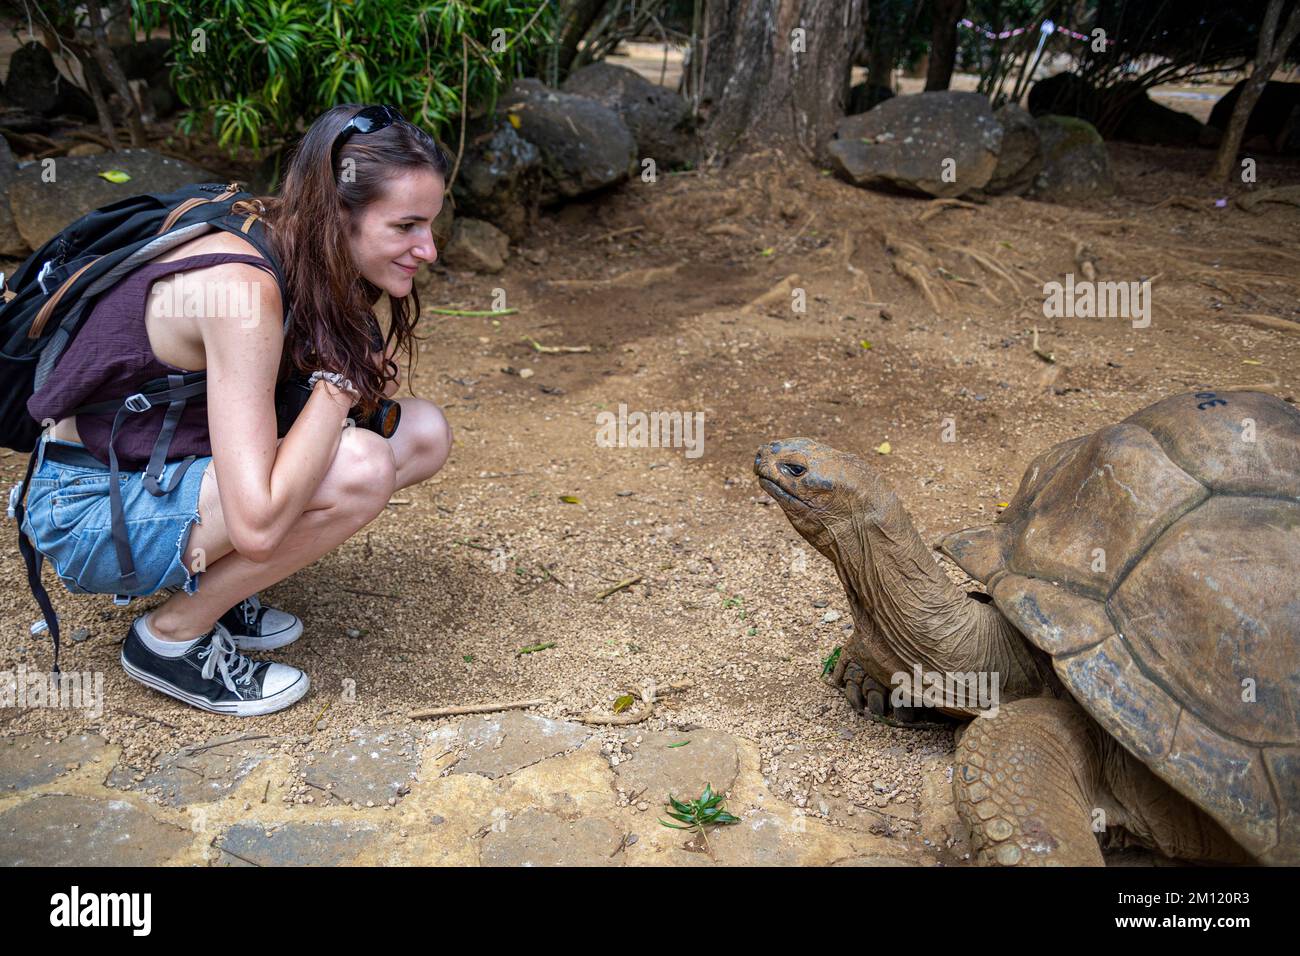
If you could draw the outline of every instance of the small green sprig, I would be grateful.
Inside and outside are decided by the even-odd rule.
[[[668,815],[686,825],[673,824],[661,819],[658,821],[664,826],[681,830],[694,831],[700,834],[711,857],[712,851],[708,841],[706,827],[712,825],[732,824],[740,822],[740,818],[728,813],[722,805],[724,795],[713,793],[710,783],[706,783],[705,790],[698,800],[680,801],[670,794],[669,801],[673,809],[667,811]]]
[[[823,662],[822,672],[822,676],[826,676],[832,674],[838,663],[842,650],[842,646],[837,646]]]

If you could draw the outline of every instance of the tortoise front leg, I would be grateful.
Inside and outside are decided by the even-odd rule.
[[[959,815],[968,824],[976,860],[982,865],[1104,865],[1098,837],[1092,828],[1101,787],[1102,762],[1096,726],[1072,700],[1029,698],[1002,705],[996,718],[975,718],[965,729],[958,744],[952,784]]]

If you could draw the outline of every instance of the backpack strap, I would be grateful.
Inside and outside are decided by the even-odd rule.
[[[187,456],[165,487],[160,482],[169,448],[187,399],[206,394],[206,371],[186,374],[169,374],[166,381],[168,388],[146,389],[122,400],[112,400],[79,407],[69,414],[86,414],[116,411],[109,439],[110,480],[109,486],[112,535],[124,592],[138,591],[139,583],[127,532],[118,476],[120,472],[115,446],[116,435],[127,414],[144,412],[157,405],[168,404],[163,425],[157,438],[143,479],[146,489],[157,498],[171,493],[196,459],[194,455]]]
[[[44,555],[36,549],[22,529],[26,511],[25,499],[39,451],[39,447],[29,455],[28,467],[15,503],[14,512],[19,527],[19,548],[26,567],[29,587],[41,610],[45,625],[51,635],[54,653],[53,674],[57,681],[59,674],[60,629],[58,616],[42,583],[41,572]],[[40,629],[34,625],[34,633]]]

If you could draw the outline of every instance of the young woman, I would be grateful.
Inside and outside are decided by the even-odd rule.
[[[240,651],[273,649],[295,640],[303,628],[294,616],[259,605],[255,594],[328,553],[380,514],[394,491],[423,481],[444,466],[452,437],[440,408],[422,398],[400,398],[400,425],[390,438],[351,424],[350,409],[367,414],[399,388],[398,351],[410,353],[419,307],[412,280],[419,265],[437,259],[431,227],[442,206],[448,159],[429,136],[390,108],[349,105],[332,108],[313,123],[290,159],[280,196],[263,198],[264,221],[293,302],[291,326],[285,334],[283,304],[266,260],[244,239],[222,230],[191,240],[136,270],[106,292],[60,362],[58,380],[79,383],[83,395],[36,393],[27,407],[40,420],[46,410],[132,394],[143,381],[169,373],[207,369],[207,403],[189,403],[179,421],[167,458],[197,455],[191,467],[170,459],[159,483],[171,493],[155,498],[139,480],[162,421],[162,407],[124,418],[114,442],[121,466],[121,499],[138,578],[149,590],[172,589],[168,600],[134,621],[120,656],[129,676],[194,706],[220,713],[255,716],[288,707],[307,693],[308,675],[287,664],[251,660]],[[23,529],[73,592],[113,593],[120,574],[109,515],[109,470],[103,465],[113,415],[60,419],[38,450]],[[314,379],[310,397],[284,438],[278,440],[274,393],[282,371]],[[199,287],[223,289],[198,316],[156,305],[182,301]],[[388,294],[392,320],[385,340],[372,309],[381,293]],[[237,309],[240,290],[249,294],[255,320]]]

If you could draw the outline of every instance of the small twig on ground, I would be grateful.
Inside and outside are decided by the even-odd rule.
[[[1032,351],[1035,355],[1047,362],[1054,364],[1055,362],[1054,354],[1043,351],[1039,346],[1039,331],[1036,325],[1033,329]]]
[[[404,595],[372,591],[346,587],[339,587],[340,590],[355,594],[380,598],[395,600],[402,600]]]
[[[623,580],[597,594],[592,601],[600,601],[621,590],[640,582],[643,576],[639,574]]]
[[[636,225],[612,231],[596,238],[596,242],[606,241],[622,235],[625,235],[640,231],[644,229],[644,225]]]
[[[180,729],[179,726],[149,714],[142,713],[128,709],[124,711],[133,716],[154,721],[162,725],[172,729]]]
[[[491,553],[495,551],[495,548],[477,544],[461,539],[454,539],[454,543],[474,549]]]
[[[495,317],[518,313],[519,308],[511,308],[499,310],[465,310],[438,308],[427,308],[422,311],[429,313],[466,317]]]
[[[975,204],[962,200],[950,198],[932,200],[927,206],[916,218],[917,224],[923,224],[948,209],[968,209],[973,210],[978,208]]]
[[[1169,207],[1176,207],[1188,209],[1194,211],[1207,211],[1214,208],[1212,204],[1206,200],[1184,195],[1174,195],[1152,205],[1151,209],[1157,209]]]
[[[439,718],[438,717],[489,713],[519,709],[527,709],[544,705],[551,702],[549,698],[534,699],[486,704],[458,706],[416,710],[408,713],[409,719]]]
[[[228,740],[182,748],[178,756],[192,756],[219,747],[235,743],[261,739],[269,739],[271,735],[250,733],[237,736]]]
[[[592,347],[588,345],[580,346],[544,346],[531,337],[526,337],[522,340],[529,343],[538,353],[547,354],[591,353]]]
[[[1087,281],[1095,281],[1096,277],[1095,256],[1082,240],[1076,239],[1074,256],[1076,265]]]

